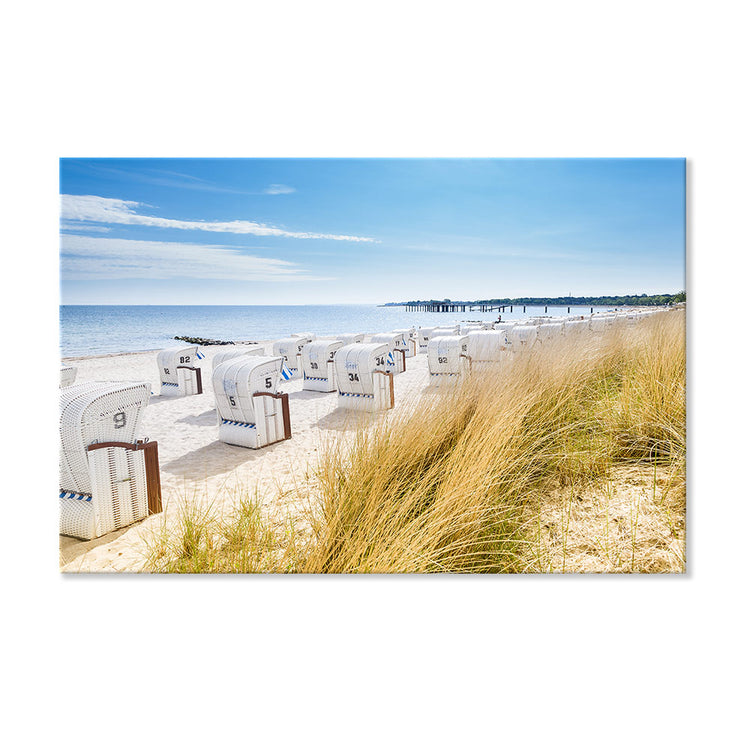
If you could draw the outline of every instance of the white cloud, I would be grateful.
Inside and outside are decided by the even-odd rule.
[[[263,194],[276,195],[283,194],[287,194],[296,192],[295,188],[286,185],[280,184],[272,184],[263,190]]]
[[[228,279],[236,281],[319,281],[323,278],[309,276],[304,269],[288,261],[243,254],[239,248],[225,246],[81,236],[77,235],[61,235],[61,275],[64,280],[77,280],[135,278],[162,279],[177,278]]]
[[[139,202],[93,196],[61,195],[61,217],[63,221],[150,226],[165,228],[241,234],[250,234],[260,236],[274,236],[305,239],[321,239],[358,242],[377,242],[372,238],[344,235],[289,231],[251,221],[241,220],[215,222],[203,221],[186,221],[143,215],[136,212],[137,207],[144,205]]]
[[[88,225],[82,222],[73,224],[65,223],[61,223],[60,228],[61,231],[69,231],[78,232],[83,231],[101,233],[107,233],[111,231],[111,228],[97,225]]]

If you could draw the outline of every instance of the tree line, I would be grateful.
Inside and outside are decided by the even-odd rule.
[[[475,305],[517,305],[538,306],[542,305],[553,306],[591,306],[595,305],[604,306],[659,306],[675,304],[686,301],[686,291],[681,291],[675,294],[602,296],[592,297],[537,297],[499,298],[476,300],[472,301],[444,299],[415,300],[404,302],[388,302],[384,306],[422,305],[433,304]]]

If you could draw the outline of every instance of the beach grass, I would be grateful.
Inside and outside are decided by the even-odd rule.
[[[148,569],[178,572],[430,573],[449,572],[680,572],[685,568],[685,314],[677,309],[626,327],[614,327],[601,335],[569,336],[507,357],[495,367],[476,372],[455,387],[434,389],[400,411],[325,446],[299,534],[291,523],[269,523],[257,499],[241,498],[229,519],[187,509],[177,531],[164,532],[152,548]]]

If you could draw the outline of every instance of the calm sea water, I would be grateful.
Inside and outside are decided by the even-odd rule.
[[[62,357],[153,350],[175,345],[174,336],[181,335],[223,340],[273,340],[296,333],[310,331],[321,337],[360,332],[371,334],[412,326],[446,325],[463,320],[497,320],[498,313],[442,313],[408,312],[402,307],[379,307],[371,305],[251,306],[74,306],[60,306],[60,344]],[[544,308],[527,307],[524,315],[521,307],[515,306],[513,311],[501,314],[504,321],[544,314]],[[567,307],[548,307],[548,315],[561,315],[567,313]],[[591,307],[571,307],[570,314],[588,314]]]

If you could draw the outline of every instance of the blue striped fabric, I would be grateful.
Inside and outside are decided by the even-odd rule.
[[[62,491],[58,494],[60,499],[77,499],[84,500],[88,502],[92,501],[92,496],[79,493],[72,492],[66,491]]]
[[[249,424],[251,423],[242,423],[242,422],[223,419],[221,424],[227,424],[231,425],[244,427],[249,428],[255,428],[255,423]]]
[[[287,381],[293,378],[294,377],[294,373],[290,369],[283,365],[282,370],[282,378]]]

